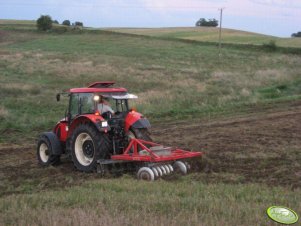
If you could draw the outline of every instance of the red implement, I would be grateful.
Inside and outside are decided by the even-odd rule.
[[[170,147],[165,147],[159,144],[153,142],[137,139],[131,139],[130,143],[125,150],[123,154],[117,155],[112,155],[111,158],[113,160],[136,161],[149,162],[153,162],[174,161],[180,159],[185,159],[202,156],[203,152],[197,152],[187,151],[180,149],[176,148],[174,149]]]

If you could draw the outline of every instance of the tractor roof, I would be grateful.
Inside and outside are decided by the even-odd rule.
[[[116,83],[113,81],[106,81],[102,82],[96,82],[91,84],[87,87],[81,88],[73,88],[69,90],[69,92],[74,93],[122,93],[127,92],[127,89],[119,87],[111,87]]]

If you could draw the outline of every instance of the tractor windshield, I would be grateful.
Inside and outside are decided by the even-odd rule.
[[[133,94],[123,93],[73,93],[70,97],[69,113],[72,119],[78,115],[87,114],[94,114],[97,110],[101,113],[108,111],[111,111],[111,113],[125,112],[129,111],[129,100],[139,98]]]
[[[102,94],[100,98],[105,98],[105,99],[114,112],[125,112],[129,111],[129,104],[128,100],[130,99],[134,99],[138,98],[138,97],[132,94],[124,93],[119,94],[117,93],[113,93],[109,94]]]

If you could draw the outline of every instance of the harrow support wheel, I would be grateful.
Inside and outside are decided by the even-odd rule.
[[[154,172],[148,167],[144,167],[140,168],[137,174],[138,179],[142,180],[153,181],[154,181],[155,177]]]

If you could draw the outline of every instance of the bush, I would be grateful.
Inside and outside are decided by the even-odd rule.
[[[275,40],[271,40],[267,43],[265,43],[264,42],[263,47],[271,51],[276,51],[277,50],[277,46]]]
[[[37,22],[37,26],[38,30],[45,31],[50,30],[52,27],[52,22],[53,24],[51,17],[48,15],[42,15],[38,18]]]
[[[52,32],[58,33],[59,34],[64,33],[68,31],[68,28],[64,26],[56,26],[58,27],[54,27],[52,30]]]
[[[59,23],[56,19],[55,21],[54,19],[53,24],[59,24]]]
[[[64,20],[62,23],[62,25],[68,26],[72,25],[71,24],[70,20]]]

